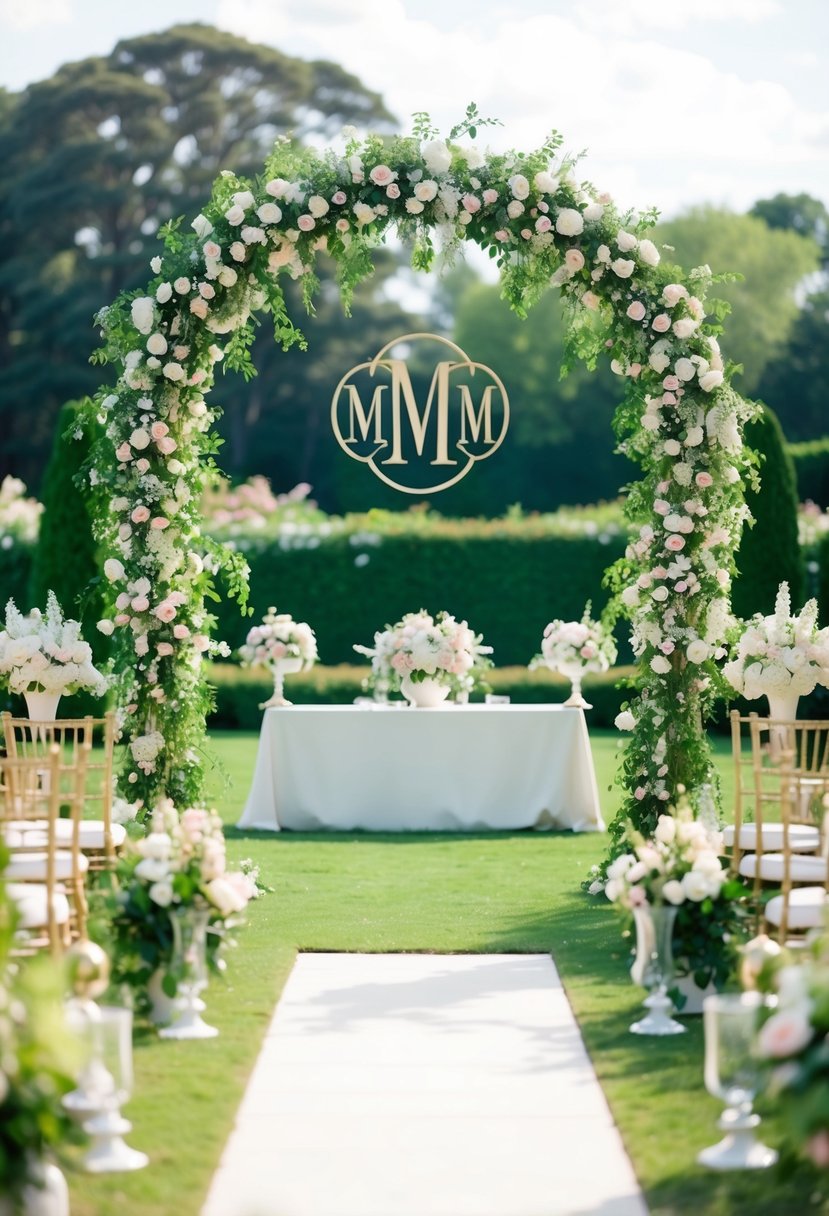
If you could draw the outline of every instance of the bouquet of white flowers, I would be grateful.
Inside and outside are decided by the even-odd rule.
[[[605,893],[608,899],[629,909],[645,903],[668,903],[678,906],[688,901],[700,903],[706,899],[717,899],[728,877],[719,859],[723,851],[722,834],[707,827],[701,820],[695,820],[689,806],[683,805],[673,814],[660,815],[652,840],[636,835],[632,837],[633,850],[618,857],[608,866]]]
[[[433,617],[424,610],[407,614],[395,624],[376,634],[374,649],[355,644],[354,649],[372,660],[372,683],[384,682],[388,688],[398,689],[404,677],[416,684],[429,678],[456,692],[471,692],[485,670],[492,665],[489,655],[493,649],[482,644],[482,637],[473,633],[465,621],[460,622],[444,610]]]
[[[764,617],[758,613],[743,625],[743,630],[730,659],[723,667],[723,676],[734,689],[750,700],[781,693],[802,696],[812,692],[817,684],[829,685],[829,628],[817,629],[818,605],[815,599],[809,600],[798,615],[792,615],[789,588],[784,581],[779,587],[773,615]]]
[[[590,618],[591,605],[588,601],[581,621],[564,621],[557,619],[548,623],[544,631],[540,653],[533,658],[529,666],[531,670],[543,665],[572,679],[575,672],[605,672],[616,661],[617,649],[612,635],[600,621],[595,621]]]
[[[245,666],[264,666],[270,668],[283,659],[301,659],[300,671],[310,669],[318,657],[315,634],[306,622],[295,622],[289,614],[277,614],[275,607],[269,607],[261,624],[251,627],[245,643],[239,650],[241,660]]]
[[[106,678],[93,666],[91,647],[81,638],[80,623],[65,619],[54,592],[49,591],[45,616],[36,608],[25,616],[18,610],[13,600],[9,600],[6,608],[5,629],[0,632],[0,675],[13,693],[42,692],[65,694],[85,689],[98,696],[103,696],[109,686]]]

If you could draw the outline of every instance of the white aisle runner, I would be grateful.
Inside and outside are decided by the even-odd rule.
[[[388,955],[300,954],[280,1000],[201,1216],[648,1216],[646,1208],[551,958],[537,955]]]

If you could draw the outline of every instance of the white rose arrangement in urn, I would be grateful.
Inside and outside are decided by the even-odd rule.
[[[283,707],[291,704],[284,696],[284,675],[311,669],[318,657],[316,638],[311,626],[305,622],[297,622],[288,614],[277,614],[275,607],[270,606],[261,623],[252,627],[247,636],[246,642],[238,651],[243,665],[253,667],[264,666],[273,674],[274,690],[272,696],[259,708]]]
[[[372,659],[371,684],[382,693],[399,688],[412,706],[431,709],[441,704],[453,692],[458,699],[465,699],[479,681],[484,671],[491,666],[491,647],[483,645],[482,638],[471,630],[466,621],[460,621],[444,610],[435,617],[423,610],[405,615],[400,621],[376,634],[374,648],[355,645],[354,649]]]
[[[533,658],[529,665],[530,671],[544,666],[565,676],[571,683],[571,693],[564,706],[586,709],[593,707],[582,696],[581,685],[584,673],[607,671],[616,660],[617,648],[611,632],[601,621],[591,620],[591,605],[588,601],[580,621],[565,621],[558,619],[549,622],[544,631],[540,653]]]

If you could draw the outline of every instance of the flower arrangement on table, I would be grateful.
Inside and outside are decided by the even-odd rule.
[[[722,867],[723,841],[722,834],[694,816],[687,794],[683,790],[672,813],[660,814],[653,837],[649,839],[629,830],[630,851],[617,856],[607,868],[606,897],[627,913],[642,905],[671,905],[678,909],[673,935],[673,950],[678,976],[690,975],[701,989],[711,983],[721,989],[735,970],[745,914],[742,903],[748,892],[743,883]]]
[[[571,695],[564,705],[584,708],[591,708],[581,695],[581,682],[584,674],[590,672],[606,672],[616,660],[617,648],[611,632],[601,621],[591,620],[591,605],[588,601],[580,621],[565,621],[558,619],[549,622],[545,628],[541,645],[541,653],[534,656],[529,665],[530,671],[544,666],[569,678],[572,685]]]
[[[751,701],[767,695],[772,716],[795,717],[797,698],[812,692],[817,684],[829,685],[829,628],[817,629],[818,605],[815,599],[808,600],[799,614],[792,614],[789,587],[784,581],[779,588],[773,614],[766,617],[756,613],[748,622],[741,622],[739,635],[732,647],[731,657],[722,670],[723,677],[739,693]]]
[[[464,697],[482,684],[485,673],[493,664],[491,658],[492,648],[483,644],[482,635],[476,635],[465,621],[459,621],[444,610],[434,617],[422,609],[407,614],[398,622],[375,634],[373,648],[355,644],[354,650],[372,659],[372,673],[365,685],[381,692],[402,690],[411,701],[417,697],[417,686],[429,685],[437,688],[436,699],[442,699],[451,692]]]
[[[24,616],[11,598],[6,605],[5,629],[0,632],[0,681],[6,683],[12,693],[50,693],[58,696],[84,689],[98,696],[104,695],[108,686],[107,678],[93,666],[91,647],[82,639],[79,621],[65,619],[54,592],[49,590],[45,615],[37,608]]]
[[[45,957],[11,963],[9,957],[15,930],[15,912],[0,881],[0,1196],[11,1202],[11,1211],[28,1210],[26,1200],[38,1195],[44,1182],[43,1163],[49,1151],[78,1136],[61,1103],[61,1096],[72,1089],[80,1060],[76,1045],[63,1019],[61,977],[51,961]],[[0,844],[0,873],[9,858]]]
[[[219,953],[231,929],[242,923],[241,916],[249,902],[269,889],[259,883],[258,869],[250,862],[242,862],[238,870],[228,871],[222,822],[215,811],[195,806],[179,813],[171,801],[164,799],[154,808],[147,836],[135,842],[126,856],[118,864],[117,885],[110,897],[111,927],[114,939],[110,947],[114,984],[130,984],[142,997],[154,973],[164,971],[163,989],[168,996],[175,995],[176,977],[170,972],[174,943],[169,911],[184,906],[194,906],[210,911],[207,959],[214,971],[222,972],[225,964]]]
[[[261,623],[252,627],[248,633],[245,644],[238,650],[243,666],[268,668],[274,679],[274,694],[260,708],[287,705],[283,692],[283,678],[286,673],[294,673],[311,668],[318,658],[318,652],[315,634],[308,623],[294,621],[290,614],[277,614],[275,607],[270,606]]]
[[[790,1155],[803,1154],[824,1170],[829,1166],[829,1051],[826,1046],[829,1033],[829,932],[825,930],[809,941],[806,948],[793,953],[783,949],[762,934],[745,947],[746,960],[741,971],[744,986],[775,998],[757,1036],[756,1053],[769,1067],[767,1091],[779,1114]]]

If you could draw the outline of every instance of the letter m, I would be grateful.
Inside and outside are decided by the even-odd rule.
[[[461,444],[467,444],[467,423],[471,440],[475,443],[480,442],[481,433],[483,429],[483,442],[490,445],[494,442],[492,435],[492,394],[496,386],[491,384],[486,386],[482,395],[480,407],[476,413],[470,390],[468,385],[462,383],[459,387],[461,398]]]
[[[382,393],[389,386],[385,385],[376,385],[368,411],[364,409],[357,387],[351,383],[346,386],[349,394],[349,435],[345,442],[350,444],[359,442],[355,432],[355,424],[360,433],[359,439],[367,442],[372,422],[374,426],[374,444],[383,444],[382,431]]]

